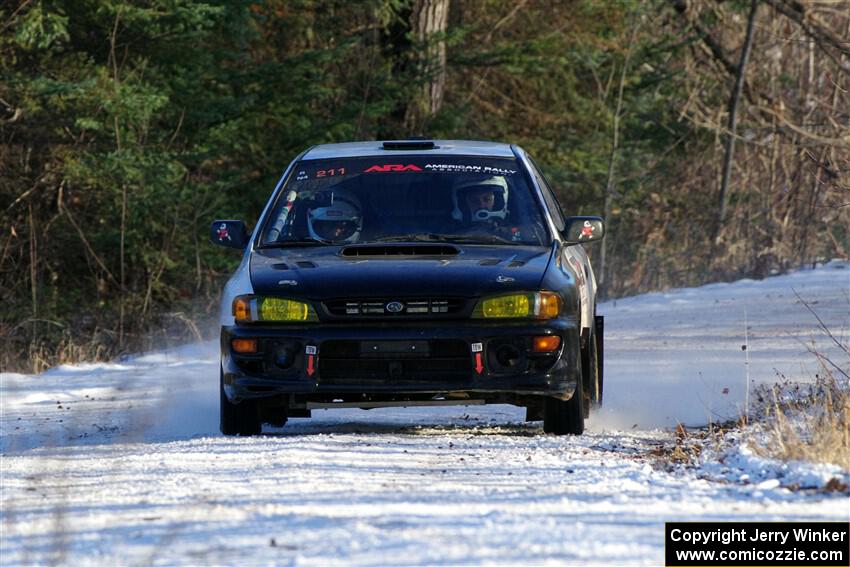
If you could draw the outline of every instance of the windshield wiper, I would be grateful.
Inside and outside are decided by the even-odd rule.
[[[330,244],[312,238],[308,238],[293,240],[282,240],[265,243],[258,248],[274,248],[297,247],[322,246],[326,246]]]
[[[382,237],[373,240],[370,242],[437,242],[458,243],[481,244],[505,244],[516,245],[518,243],[499,236],[486,234],[474,234],[470,235],[460,234],[453,234],[447,235],[428,233],[410,233],[412,234]]]
[[[412,234],[400,235],[396,235],[376,238],[368,242],[444,242],[447,240],[442,235],[423,233],[410,233]]]
[[[461,243],[480,244],[506,244],[515,245],[520,243],[495,235],[485,234],[477,234],[475,235],[446,235],[442,237],[448,241]]]

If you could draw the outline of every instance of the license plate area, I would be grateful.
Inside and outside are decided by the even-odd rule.
[[[360,344],[360,358],[418,358],[430,356],[430,345],[428,341],[362,341]]]

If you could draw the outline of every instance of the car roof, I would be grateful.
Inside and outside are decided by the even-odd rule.
[[[420,140],[387,141],[401,146],[397,149],[388,149],[384,147],[384,141],[367,141],[317,145],[311,148],[301,157],[305,160],[313,160],[335,158],[368,157],[387,157],[400,155],[444,156],[448,155],[511,158],[515,157],[511,144],[483,141],[453,140]],[[424,146],[432,142],[434,147],[415,148],[418,144]]]

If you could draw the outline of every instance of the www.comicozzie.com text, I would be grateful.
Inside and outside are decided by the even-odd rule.
[[[683,541],[697,544],[702,543],[720,543],[726,545],[733,542],[774,542],[786,544],[792,533],[796,542],[840,542],[845,541],[847,531],[825,529],[819,530],[813,530],[809,528],[802,528],[790,530],[765,530],[757,528],[752,529],[742,528],[725,530],[719,529],[708,531],[691,531],[675,528],[670,533],[671,540],[676,542]]]

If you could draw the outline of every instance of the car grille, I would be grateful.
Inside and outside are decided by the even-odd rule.
[[[332,316],[346,319],[361,318],[427,318],[456,315],[464,310],[465,300],[458,298],[411,298],[405,299],[383,298],[369,298],[367,299],[342,299],[329,301],[324,304],[327,310]]]
[[[382,384],[395,382],[461,381],[470,378],[472,370],[471,357],[468,344],[461,340],[395,341],[378,342],[338,340],[323,342],[320,353],[320,379],[323,384],[367,384],[371,381]]]

